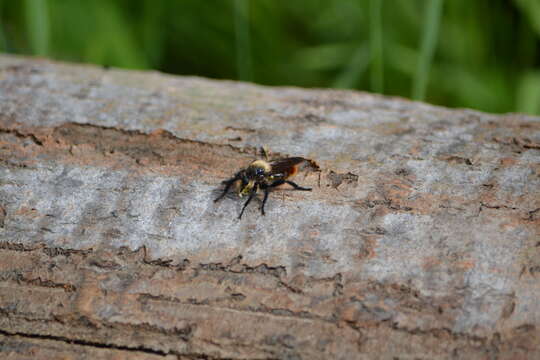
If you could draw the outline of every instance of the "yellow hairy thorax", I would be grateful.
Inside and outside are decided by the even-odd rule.
[[[266,172],[264,173],[269,173],[271,170],[271,165],[267,162],[263,160],[254,160],[250,165],[250,167],[254,167],[261,168]]]

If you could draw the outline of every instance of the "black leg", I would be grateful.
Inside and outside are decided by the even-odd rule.
[[[266,188],[270,188],[279,186],[285,183],[285,180],[281,179],[279,180],[277,180],[270,184],[266,186]]]
[[[269,194],[269,190],[270,189],[266,188],[264,190],[264,196],[263,201],[261,207],[261,211],[262,215],[265,215],[264,207],[268,198]]]
[[[216,202],[222,199],[228,192],[233,183],[240,179],[237,177],[235,177],[228,180],[223,181],[222,183],[226,185],[222,193],[219,197],[214,200],[214,202]]]
[[[306,188],[302,187],[291,181],[287,180],[279,179],[281,180],[277,180],[271,184],[267,186],[269,188],[279,186],[286,183],[292,186],[296,190],[306,191],[310,191],[313,189],[309,188]]]
[[[255,195],[256,191],[252,191],[249,196],[248,200],[245,203],[239,215],[238,219],[241,219],[242,216],[244,211]]]
[[[287,180],[284,181],[284,182],[294,187],[295,190],[307,191],[311,191],[313,189],[309,188],[306,188],[302,187],[291,181]]]

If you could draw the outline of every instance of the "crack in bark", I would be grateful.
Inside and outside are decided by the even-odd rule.
[[[166,357],[169,355],[196,360],[226,360],[245,359],[243,358],[216,357],[205,354],[189,353],[185,353],[171,350],[167,351],[164,351],[142,346],[134,346],[118,345],[100,342],[78,339],[61,336],[37,334],[33,333],[16,332],[12,332],[0,329],[0,334],[9,338],[12,337],[18,337],[26,339],[43,340],[55,341],[67,344],[68,345],[73,344],[86,347],[98,349],[104,349],[120,351],[126,351],[132,353],[138,353]]]
[[[48,335],[30,333],[12,332],[0,329],[0,334],[6,336],[17,336],[25,338],[45,340],[52,340],[72,344],[96,348],[118,350],[134,352],[139,352],[149,354],[165,356],[171,354],[182,355],[178,353],[161,351],[141,346],[134,347],[109,344],[93,341],[70,338],[62,336]]]
[[[221,301],[198,301],[195,299],[189,299],[185,301],[172,297],[160,295],[155,295],[146,293],[142,293],[137,297],[142,304],[146,304],[148,300],[168,303],[188,305],[207,307],[218,310],[233,311],[240,313],[265,315],[276,316],[282,318],[287,318],[293,320],[303,320],[320,321],[324,323],[329,323],[337,326],[337,322],[334,317],[330,317],[326,318],[312,314],[306,311],[295,312],[288,309],[278,308],[272,308],[262,305],[258,307],[251,306],[243,307],[239,307],[235,306],[231,307],[221,306],[214,306]]]
[[[523,137],[514,137],[508,138],[505,140],[498,137],[494,137],[493,140],[494,141],[501,144],[511,146],[518,149],[520,148],[525,149],[533,149],[540,150],[540,144],[534,142],[527,138]],[[517,152],[519,151],[515,150],[513,150]]]
[[[38,244],[34,246],[28,246],[24,244],[20,243],[14,243],[7,241],[0,241],[0,250],[5,250],[23,252],[29,252],[41,250],[43,253],[52,258],[58,256],[64,256],[68,257],[74,254],[85,256],[93,252],[93,248],[83,250],[73,249],[69,249],[57,247],[50,247],[43,244]]]
[[[30,139],[35,145],[39,146],[43,146],[43,142],[35,135],[31,133],[24,133],[17,129],[9,129],[1,128],[0,126],[0,134],[11,134],[18,138],[25,139]]]
[[[412,329],[404,327],[399,327],[396,322],[389,325],[392,329],[400,332],[404,332],[411,335],[430,335],[439,338],[446,336],[448,336],[456,340],[461,339],[471,343],[480,343],[484,345],[488,342],[488,338],[479,336],[462,333],[457,333],[448,328],[443,327],[439,328],[422,329],[418,328],[414,328]]]
[[[85,123],[66,123],[56,127],[53,132],[68,140],[74,144],[78,144],[82,140],[91,143],[109,147],[108,152],[114,151],[117,146],[114,142],[107,143],[106,139],[100,139],[93,136],[95,134],[90,134],[84,129],[91,130],[98,132],[105,132],[105,137],[107,133],[112,133],[108,137],[116,137],[123,135],[129,138],[138,137],[142,137],[146,138],[156,136],[179,143],[195,144],[208,147],[227,148],[232,150],[240,154],[248,154],[257,156],[259,149],[255,147],[239,147],[228,144],[221,144],[202,141],[178,137],[168,130],[161,129],[148,133],[138,130],[132,130]],[[163,156],[159,153],[154,151],[152,155],[160,157]]]
[[[59,315],[52,314],[49,318],[31,318],[28,313],[23,313],[0,307],[0,315],[7,318],[21,319],[28,322],[51,323],[58,323],[65,327],[69,327],[73,328],[78,326],[84,328],[91,328],[95,331],[101,328],[129,330],[132,333],[142,333],[161,334],[167,336],[171,336],[175,339],[188,343],[192,337],[197,325],[193,323],[189,323],[183,327],[179,327],[175,326],[171,328],[160,327],[146,322],[138,323],[111,322],[100,319],[92,319],[84,315],[79,315],[74,313]]]
[[[39,277],[32,279],[25,278],[23,274],[16,272],[9,272],[11,273],[4,274],[0,273],[0,281],[6,281],[11,280],[16,282],[38,287],[41,287],[55,289],[61,289],[67,293],[71,293],[77,290],[76,286],[71,284],[65,283],[58,283],[51,280],[44,280]]]
[[[517,208],[508,206],[506,205],[495,205],[487,204],[483,202],[480,202],[480,206],[479,211],[480,212],[484,209],[482,208],[495,209],[504,209],[513,210],[517,210]]]
[[[440,160],[445,161],[449,163],[463,164],[468,166],[472,166],[473,164],[473,162],[468,158],[463,157],[455,155],[447,155],[449,156],[445,156],[439,157]]]
[[[217,263],[209,263],[205,264],[203,263],[199,264],[198,269],[204,270],[215,271],[221,271],[235,273],[251,273],[268,274],[280,279],[287,274],[285,266],[269,266],[264,263],[254,266],[250,266],[246,264],[242,264],[241,261],[243,259],[242,255],[238,255],[238,256],[232,259],[229,263],[225,265],[221,262]]]

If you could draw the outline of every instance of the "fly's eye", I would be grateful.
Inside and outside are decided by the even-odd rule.
[[[257,176],[261,176],[264,175],[264,169],[260,168],[256,169],[256,174]]]

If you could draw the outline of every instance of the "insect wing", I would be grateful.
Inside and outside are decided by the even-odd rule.
[[[271,162],[272,171],[271,169],[271,175],[278,176],[285,178],[295,175],[298,171],[298,165],[305,161],[305,159],[300,157],[293,157],[281,159]]]

